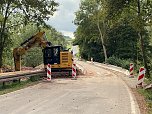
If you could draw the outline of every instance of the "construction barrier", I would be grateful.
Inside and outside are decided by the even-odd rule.
[[[76,78],[76,64],[74,62],[72,65],[72,77],[75,78]]]
[[[47,66],[47,81],[51,81],[51,65],[49,63]]]
[[[132,77],[130,78],[134,77],[134,64],[132,63],[130,63],[130,73],[129,77]]]
[[[93,58],[91,56],[91,64],[93,64]]]
[[[143,67],[141,67],[139,71],[139,73],[137,81],[137,86],[135,87],[142,86],[143,86],[143,83],[145,75],[145,68]]]

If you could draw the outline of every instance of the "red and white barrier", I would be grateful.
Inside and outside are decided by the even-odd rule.
[[[134,64],[132,63],[130,63],[130,77],[134,77]]]
[[[74,62],[72,65],[72,77],[75,78],[76,78],[76,64]]]
[[[142,86],[143,84],[144,79],[145,75],[145,68],[143,67],[141,67],[139,71],[139,73],[137,81],[137,86]]]
[[[93,64],[93,58],[91,56],[91,64]]]
[[[51,81],[51,65],[49,63],[47,66],[47,81]]]

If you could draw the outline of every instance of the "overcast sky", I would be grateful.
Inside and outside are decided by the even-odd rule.
[[[61,32],[65,35],[68,36],[73,37],[73,33],[76,29],[76,26],[72,22],[75,18],[75,14],[74,14],[79,8],[80,0],[56,0],[59,4],[58,11],[55,12],[54,16],[50,18],[50,19],[47,23],[57,29],[57,31]]]

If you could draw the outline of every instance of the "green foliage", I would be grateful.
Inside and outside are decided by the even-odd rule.
[[[85,1],[81,1],[80,10],[76,12],[76,15],[75,24],[78,25],[78,28],[76,32],[82,36],[81,38],[85,38],[83,39],[88,40],[88,38],[86,38],[90,35],[86,35],[92,33],[90,40],[98,39],[96,41],[96,42],[100,42],[101,44],[102,49],[99,51],[104,51],[99,54],[101,54],[102,53],[104,57],[106,63],[107,56],[107,52],[105,44],[106,36],[106,32],[108,24],[107,20],[106,19],[107,14],[106,11],[106,2],[103,0],[83,0]],[[88,54],[88,55],[90,59],[90,54]],[[88,44],[85,41],[86,45]],[[81,42],[80,37],[79,40]],[[90,52],[91,51],[87,52],[90,53]],[[100,61],[102,61],[101,59]],[[76,37],[77,39],[77,36]]]
[[[107,52],[108,57],[114,56],[121,59],[129,59],[133,61],[135,64],[136,62],[138,67],[140,65],[144,65],[147,70],[147,75],[149,70],[151,67],[151,61],[152,55],[151,57],[152,47],[149,39],[151,36],[151,31],[147,32],[147,29],[151,28],[152,16],[151,17],[152,9],[152,1],[150,0],[143,0],[145,1],[137,0],[107,0],[109,1],[101,0],[83,0],[80,5],[80,9],[76,12],[76,16],[75,23],[78,27],[75,33],[76,40],[75,38],[74,44],[78,44],[80,47],[80,54],[83,58],[88,59],[91,57],[97,58],[95,59],[93,60],[103,61],[103,59],[106,54],[105,52]],[[98,58],[95,57],[99,57],[99,60]]]
[[[113,56],[113,55],[119,58],[126,59],[132,59],[134,62],[137,58],[137,52],[138,48],[137,47],[137,43],[139,39],[138,37],[138,33],[130,26],[126,24],[121,24],[123,25],[119,25],[112,28],[108,31],[107,36],[108,34],[107,42],[108,54],[109,56]]]
[[[4,48],[3,57],[3,64],[6,65],[14,66],[13,51],[14,48],[19,47],[21,43],[32,36],[38,32],[38,28],[36,24],[34,23],[30,23],[25,26],[19,28],[21,29],[12,30],[11,29],[12,33],[6,35],[8,39],[6,45],[7,43],[5,50]],[[42,48],[37,46],[34,46],[36,47],[30,49],[23,57],[22,55],[22,65],[25,66],[34,67],[43,63],[43,61]],[[68,45],[68,41],[65,40],[63,35],[51,26],[47,27],[47,28],[41,25],[41,31],[45,31],[46,33],[46,40],[50,41],[54,45],[60,45],[62,44],[64,48],[65,47]]]
[[[140,94],[144,95],[145,99],[147,103],[148,110],[148,114],[151,114],[152,112],[152,91],[150,90],[138,89],[140,90],[138,90]]]
[[[10,38],[12,38],[12,33],[14,36],[14,31],[18,32],[17,33],[17,35],[19,35],[19,29],[20,29],[27,25],[31,22],[36,24],[36,26],[45,25],[45,21],[49,19],[54,13],[56,11],[56,7],[59,5],[53,0],[22,0],[2,0],[0,3],[0,69],[2,66],[4,60],[6,63],[5,57],[3,56],[5,56],[4,52],[8,45],[6,44],[10,44],[7,42],[11,41]],[[8,34],[6,38],[6,33],[9,33],[9,36]],[[18,43],[20,42],[18,41],[17,41]],[[16,31],[17,29],[18,31]],[[3,57],[3,61],[2,59]]]
[[[33,68],[43,63],[43,56],[42,49],[39,47],[35,47],[31,49],[25,54],[27,55],[23,56],[23,60],[22,58],[23,61],[23,64],[26,66],[33,67]]]
[[[33,85],[38,83],[38,80],[40,80],[40,76],[37,76],[37,78],[36,76],[34,80],[34,77],[32,81],[27,79],[28,80],[19,82],[18,81],[14,82],[5,82],[5,83],[4,87],[1,82],[0,85],[0,95],[6,94],[11,92],[25,88]]]
[[[13,58],[12,51],[13,50],[12,46],[13,48],[13,42],[12,38],[11,38],[9,33],[5,33],[4,37],[6,37],[7,41],[6,39],[5,47],[3,53],[3,62],[5,66],[6,64],[10,66],[14,65],[13,64],[13,60],[12,62]]]
[[[42,76],[36,75],[38,76],[34,76],[30,77],[30,81],[32,82],[39,81],[41,77]]]
[[[57,31],[56,29],[50,26],[46,27],[48,28],[44,28],[41,30],[45,31],[47,40],[51,42],[53,45],[63,45],[61,46],[66,47],[68,42],[66,41],[62,33]]]
[[[108,8],[107,9],[107,18],[112,20],[117,17],[118,17],[118,14],[120,16],[123,11],[127,6],[128,8],[131,2],[131,0],[108,0],[107,3]]]
[[[33,48],[32,48],[28,51],[26,53],[22,58],[22,63],[24,66],[35,67],[43,63],[43,57],[42,48],[37,46]],[[50,26],[46,28],[45,27],[41,28],[41,30],[46,32],[46,40],[50,42],[54,45],[63,45],[63,47],[66,47],[67,43],[67,41],[65,40],[63,35],[55,29],[52,27]],[[18,37],[18,39],[21,39],[19,43],[19,44],[16,45],[16,47],[20,45],[20,43],[24,41],[28,38],[35,34],[37,30],[37,27],[32,24],[27,25],[24,29],[23,27],[23,30],[21,30],[21,34]],[[16,38],[15,40],[17,40]],[[29,29],[30,28],[32,29]]]
[[[48,20],[50,17],[50,15],[53,15],[56,10],[57,5],[58,7],[58,3],[57,3],[53,0],[25,0],[19,1],[21,0],[3,0],[3,2],[0,2],[1,10],[0,10],[2,14],[6,14],[6,12],[8,17],[12,15],[15,15],[19,13],[23,15],[25,17],[21,19],[23,20],[21,21],[23,21],[25,25],[30,21],[31,22],[39,23],[39,25],[41,21],[41,23],[45,23],[44,20]],[[6,7],[7,11],[7,12],[4,10],[1,9],[5,9]]]
[[[114,56],[111,57],[110,57],[107,59],[107,63],[117,66],[127,69],[129,69],[129,66],[131,62],[132,61],[128,59],[128,60],[118,58]]]
[[[87,25],[82,25],[78,27],[77,32],[75,34],[76,38],[73,43],[75,45],[79,45],[80,49],[80,56],[85,59],[90,60],[91,57],[93,57],[95,61],[101,62],[104,61],[104,54],[103,54],[101,42],[98,29],[97,29],[96,25],[95,25],[89,20],[87,20],[87,23],[91,26],[87,27],[85,26]]]

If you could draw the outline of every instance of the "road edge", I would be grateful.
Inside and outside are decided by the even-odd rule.
[[[140,106],[139,105],[137,101],[137,98],[136,98],[134,93],[131,88],[124,80],[121,75],[121,79],[128,92],[131,105],[131,114],[141,114]],[[89,62],[91,61],[86,61],[86,62],[95,66],[98,67],[102,68],[109,71],[109,70],[113,73],[118,76],[119,75],[115,73],[118,72],[122,74],[127,76],[128,73],[127,70],[121,68],[116,66],[103,64],[95,62],[93,63]],[[112,68],[108,67],[110,66],[114,67]],[[125,71],[123,72],[124,71],[119,71],[121,70],[120,69]]]

